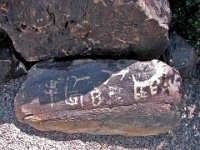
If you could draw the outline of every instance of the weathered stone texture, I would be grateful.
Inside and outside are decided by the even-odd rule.
[[[130,56],[131,55],[136,58],[144,60],[150,60],[154,58],[158,58],[166,48],[168,43],[168,25],[170,21],[170,10],[167,0],[159,0],[161,1],[150,0],[146,1],[142,0],[61,0],[57,1],[49,0],[42,1],[24,0],[2,0],[0,3],[0,26],[6,30],[13,42],[15,49],[28,61],[46,60],[52,58],[58,58],[77,55],[81,56],[92,55],[109,55],[117,56],[126,55]]]
[[[70,133],[108,134],[107,135],[117,134],[129,136],[143,136],[156,134],[168,131],[174,127],[179,121],[181,116],[180,111],[182,106],[181,91],[181,78],[178,72],[164,63],[156,60],[145,62],[141,62],[133,60],[75,60],[77,61],[59,62],[45,62],[37,64],[29,71],[27,79],[23,84],[15,99],[14,105],[16,115],[19,121],[30,125],[39,130],[46,131],[60,131]]]
[[[182,78],[185,79],[191,77],[195,72],[197,61],[198,56],[197,51],[196,49],[189,45],[187,41],[176,33],[172,33],[170,36],[170,43],[165,53],[165,55],[164,57],[166,62],[171,66],[176,68],[179,72]]]

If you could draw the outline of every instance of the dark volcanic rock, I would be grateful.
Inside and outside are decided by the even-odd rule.
[[[77,55],[81,56],[92,55],[112,55],[116,56],[127,55],[131,55],[139,59],[146,60],[157,58],[163,53],[167,46],[168,42],[168,25],[170,21],[170,10],[167,0],[159,0],[161,1],[150,0],[146,1],[142,0],[63,0],[57,1],[47,0],[43,1],[23,0],[2,0],[0,3],[0,25],[6,30],[13,42],[15,49],[28,61],[46,60],[52,58],[58,58]]]
[[[176,68],[179,72],[182,78],[185,79],[192,76],[194,74],[197,62],[197,57],[198,59],[197,50],[190,46],[186,40],[177,34],[176,33],[172,33],[170,36],[170,43],[165,53],[165,55],[164,57],[166,62],[171,66]]]
[[[0,71],[0,84],[1,84],[9,80],[9,79],[18,77],[26,73],[26,70],[23,64],[16,59],[14,55],[13,48],[11,45],[13,43],[9,43],[9,38],[4,31],[0,29]]]
[[[60,131],[70,133],[113,134],[117,134],[129,136],[140,136],[151,135],[165,132],[173,128],[179,121],[181,116],[180,111],[182,106],[181,91],[181,79],[178,72],[164,63],[157,60],[153,60],[149,62],[140,62],[132,60],[121,60],[117,61],[111,60],[76,60],[78,61],[60,62],[44,62],[36,65],[29,71],[27,79],[23,84],[15,99],[14,105],[16,115],[19,121],[30,125],[39,130],[46,131]]]
[[[15,59],[15,58],[12,54],[10,49],[6,48],[2,49],[0,47],[0,70],[1,68],[0,75],[0,84],[4,83],[5,82],[6,82],[12,78],[16,78],[22,75],[26,74],[26,69],[22,63]]]
[[[0,49],[0,67],[1,71],[0,76],[0,84],[1,84],[9,79],[10,79],[12,67],[13,62],[12,57],[12,53],[11,55],[9,49]]]

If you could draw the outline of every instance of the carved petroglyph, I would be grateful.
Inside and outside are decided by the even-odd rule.
[[[78,103],[78,97],[76,96],[72,97],[70,97],[66,99],[65,98],[65,102],[67,105],[71,105],[71,106],[79,104]]]
[[[79,104],[83,107],[84,106],[83,101],[84,103],[84,97],[83,95],[78,93],[78,91],[68,91],[68,87],[66,84],[65,91],[65,104],[67,105],[74,106]],[[101,93],[102,94],[100,90],[96,88],[94,88],[94,90],[90,92],[90,95],[91,99],[89,100],[91,103],[93,107],[95,107],[99,106],[102,102],[103,101],[102,97]],[[71,94],[72,93],[74,94]]]
[[[174,92],[181,86],[178,84],[174,85],[173,81],[180,76],[172,73],[170,74],[174,74],[167,79],[165,78],[169,73],[165,70],[169,70],[165,64],[160,64],[155,60],[150,63],[148,62],[144,62],[134,63],[120,71],[116,72],[104,69],[100,71],[109,75],[108,79],[102,83],[102,87],[106,86],[107,95],[110,99],[111,103],[116,100],[116,101],[121,102],[123,93],[125,89],[122,88],[126,85],[121,86],[123,83],[130,87],[133,93],[134,99],[145,99],[151,95],[157,94],[166,90],[170,87],[174,88]],[[102,89],[97,87],[93,87],[92,91],[88,91],[88,95],[82,95],[78,86],[80,81],[88,80],[87,83],[92,81],[90,76],[80,77],[74,76],[76,75],[72,75],[65,79],[66,83],[64,88],[65,104],[70,106],[74,106],[78,105],[84,107],[84,104],[90,105],[96,107],[102,104],[104,100],[103,93]],[[52,103],[54,102],[55,96],[58,92],[57,84],[62,82],[57,80],[50,80],[49,84],[44,85],[48,88],[45,93],[49,95]],[[117,82],[113,81],[117,80]],[[85,85],[79,84],[83,86]],[[63,84],[63,79],[62,81]]]
[[[147,91],[144,90],[144,87],[140,86],[134,86],[134,99],[137,99],[144,98],[148,97],[148,95]]]
[[[151,63],[152,64],[139,63],[135,63],[134,66],[136,69],[134,71],[134,75],[136,80],[139,81],[144,81],[149,80],[155,73],[156,75],[156,70],[154,65]]]
[[[115,76],[121,76],[120,80],[123,80],[126,74],[129,73],[130,69],[128,66],[127,68],[126,68],[115,74],[113,74],[113,78]]]
[[[106,70],[102,70],[102,72],[108,73],[112,76],[110,77],[121,76],[120,80],[123,80],[126,74],[129,73],[130,69],[128,66],[127,68],[126,68],[122,70],[117,73],[111,73],[111,72]],[[103,83],[103,84],[107,85],[107,84],[110,79],[108,79],[108,80]]]
[[[113,72],[108,70],[102,70],[100,71],[108,74],[109,74],[109,78],[112,76]],[[104,82],[105,86],[109,80],[108,78],[108,80]]]
[[[101,94],[102,94],[100,90],[96,88],[94,88],[93,92],[92,90],[90,94],[91,94],[92,101],[92,105],[95,107],[100,105],[101,104],[103,100],[101,96]]]
[[[46,84],[44,85],[48,88],[48,92],[47,90],[45,90],[45,94],[48,94],[50,97],[51,102],[51,106],[53,106],[54,99],[54,95],[57,94],[57,89],[58,91],[57,86],[58,81],[50,80],[49,86],[48,84]]]
[[[157,85],[153,85],[153,82],[157,83],[156,84],[160,82],[161,81],[152,81],[146,80],[148,81],[139,82],[136,80],[134,75],[132,75],[132,77],[134,84],[134,98],[136,99],[145,98],[149,96],[147,95],[153,95],[157,93]],[[149,93],[145,90],[148,86],[150,90],[150,93]]]
[[[73,94],[75,95],[70,95],[70,97],[66,99],[65,100],[65,104],[72,106],[77,105],[78,105],[80,101],[81,106],[83,107],[83,95],[79,94]]]
[[[77,92],[79,91],[77,90],[73,91],[69,91],[68,88],[68,84],[69,78],[67,78],[67,80],[65,88],[65,104],[68,105],[72,106],[80,104],[79,103],[79,101],[82,107],[83,105],[83,96]]]
[[[144,99],[151,95],[153,95],[157,94],[162,91],[159,90],[165,90],[170,86],[176,89],[173,90],[176,91],[179,86],[179,85],[176,86],[172,85],[171,80],[169,80],[169,83],[164,83],[163,84],[168,84],[160,89],[157,85],[162,84],[161,82],[165,82],[161,79],[164,77],[165,78],[168,73],[167,70],[169,70],[168,66],[167,65],[163,63],[162,66],[157,60],[153,60],[151,63],[147,62],[137,62],[124,69],[123,69],[117,73],[113,73],[109,79],[102,84],[106,85],[112,80],[116,78],[112,78],[118,76],[119,79],[116,79],[122,81],[126,76],[129,78],[125,78],[129,80],[133,83],[134,100],[135,99]],[[118,87],[110,86],[109,89],[108,95],[116,100],[119,100],[118,93],[122,92],[120,88]],[[111,74],[112,73],[106,70],[101,71],[107,73]],[[173,76],[176,78],[176,75]]]
[[[140,65],[140,69],[137,69],[132,75],[132,80],[134,84],[134,98],[136,99],[145,98],[149,96],[147,95],[154,95],[158,93],[158,84],[160,84],[160,77],[165,76],[166,74],[165,70],[168,70],[164,68],[166,67],[157,63],[156,60],[153,60],[151,64],[145,64],[147,63],[142,64],[137,63],[133,64],[138,68]],[[148,91],[147,92],[147,87],[150,90]],[[136,72],[137,71],[139,72]]]
[[[75,87],[79,81],[87,80],[90,79],[90,76],[80,77],[82,78],[78,78],[75,76],[73,76],[71,77],[75,79],[75,83],[74,83],[73,87]]]
[[[118,101],[121,100],[122,97],[118,95],[121,95],[121,93],[123,89],[115,85],[116,86],[108,86],[109,90],[108,95],[112,98]]]
[[[110,77],[113,73],[114,72],[107,70],[101,70],[101,72],[108,73]]]
[[[166,87],[170,87],[171,91],[179,91],[181,86],[181,80],[182,80],[180,76],[179,75],[178,71],[174,71],[176,72],[171,72],[171,76],[167,78],[166,79],[167,82],[163,85]]]
[[[69,80],[69,79],[68,77],[66,82],[65,89],[65,104],[68,105],[73,106],[78,105],[80,104],[83,108],[84,104],[84,96],[81,94],[79,94],[78,90],[68,90],[70,89],[68,84]],[[93,107],[99,106],[102,102],[102,96],[100,90],[96,88],[94,88],[90,93],[90,95],[91,99],[89,100],[91,103]],[[75,76],[70,76],[75,79],[75,83],[74,83],[73,87],[75,87],[79,81],[88,80],[91,78],[88,76],[80,78],[78,78]]]

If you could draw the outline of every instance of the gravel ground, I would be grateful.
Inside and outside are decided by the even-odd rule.
[[[33,150],[69,150],[67,149],[74,150],[72,149],[83,150],[87,149],[90,150],[124,150],[128,149],[139,150],[200,150],[200,75],[197,75],[192,78],[184,81],[184,96],[186,100],[186,103],[184,108],[184,112],[182,116],[182,120],[179,125],[172,131],[162,134],[154,136],[140,137],[107,136],[101,135],[77,134],[68,134],[57,132],[42,132],[38,131],[27,125],[25,125],[17,121],[14,114],[13,101],[15,95],[17,91],[24,79],[24,77],[11,81],[5,85],[0,85],[0,150],[24,150],[28,149]]]

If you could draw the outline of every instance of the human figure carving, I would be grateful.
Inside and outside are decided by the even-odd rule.
[[[50,95],[51,105],[52,107],[53,105],[54,99],[54,95],[57,94],[57,87],[56,86],[58,82],[53,80],[50,80],[49,86],[48,84],[45,84],[46,87],[50,89],[48,90],[49,91],[45,90],[45,94],[49,94]]]

